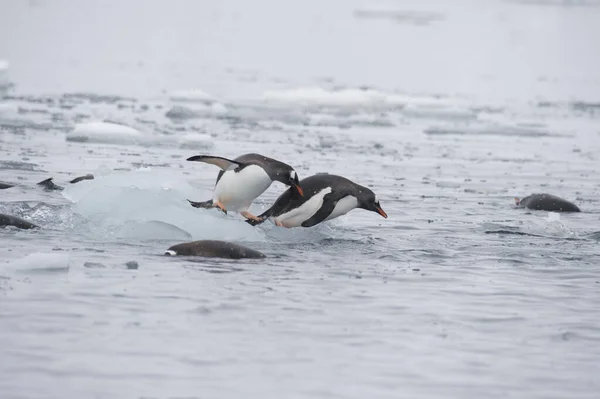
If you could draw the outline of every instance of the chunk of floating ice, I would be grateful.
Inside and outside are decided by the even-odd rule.
[[[108,144],[133,144],[138,143],[143,139],[144,135],[137,130],[131,127],[119,124],[106,122],[89,122],[76,125],[73,131],[67,134],[66,140],[73,142],[84,142]]]
[[[20,272],[64,272],[69,270],[69,253],[32,253],[22,258],[15,260],[10,264],[10,268]]]
[[[174,240],[189,240],[193,238],[189,233],[176,226],[160,221],[127,221],[117,230],[116,235],[119,238],[127,239],[158,240],[167,237]]]
[[[233,212],[227,216],[216,210],[192,208],[186,199],[204,200],[212,197],[211,186],[204,190],[193,189],[178,171],[145,169],[129,172],[120,172],[90,180],[84,185],[70,185],[62,192],[65,197],[73,202],[73,212],[82,216],[90,222],[93,227],[91,234],[136,240],[177,239],[186,240],[211,239],[241,241],[264,241],[264,235],[257,229],[244,222],[242,217]]]
[[[195,104],[191,106],[174,105],[166,114],[165,116],[171,119],[189,119],[207,117],[219,116],[227,114],[228,112],[227,108],[222,103],[215,103],[211,104]]]
[[[214,102],[214,98],[209,94],[199,89],[189,89],[185,90],[178,90],[172,91],[169,95],[170,101],[185,102],[189,102],[210,103]]]

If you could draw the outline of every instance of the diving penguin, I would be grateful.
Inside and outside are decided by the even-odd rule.
[[[299,181],[306,195],[300,197],[291,189],[286,190],[267,211],[258,216],[257,220],[245,220],[252,225],[257,225],[270,217],[276,225],[282,227],[312,227],[319,223],[339,217],[356,208],[360,208],[379,213],[382,217],[387,218],[387,214],[382,209],[376,196],[372,190],[357,184],[341,176],[325,174],[317,174]]]
[[[203,162],[218,166],[221,170],[218,174],[212,199],[204,202],[196,202],[188,200],[192,206],[199,208],[208,208],[217,207],[225,213],[229,211],[236,211],[246,218],[258,223],[263,221],[247,211],[255,198],[259,196],[268,189],[273,181],[278,181],[289,186],[294,193],[301,197],[303,193],[296,171],[289,165],[274,159],[255,153],[250,153],[239,156],[233,160],[217,156],[203,155],[192,156],[186,160]]]

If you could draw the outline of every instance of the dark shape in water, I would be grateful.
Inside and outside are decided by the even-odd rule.
[[[165,255],[169,255],[214,257],[234,259],[249,258],[264,258],[267,256],[262,253],[252,249],[236,244],[230,242],[214,240],[201,240],[191,242],[178,244],[170,247],[165,253]]]
[[[37,228],[40,227],[36,225],[21,218],[14,216],[4,214],[0,214],[0,227],[12,226],[23,229],[30,229]]]
[[[93,180],[94,178],[95,177],[91,174],[86,174],[88,175],[81,176],[74,179],[69,182],[72,184],[74,184],[84,180]]]
[[[574,204],[562,198],[550,194],[542,193],[540,194],[533,194],[523,199],[515,198],[516,206],[523,208],[527,208],[533,210],[540,210],[556,212],[581,212],[579,208]]]
[[[0,189],[7,189],[13,187],[13,185],[8,183],[0,182]]]
[[[36,184],[43,186],[46,190],[50,191],[59,190],[57,191],[63,190],[63,187],[61,187],[57,185],[52,181],[54,179],[52,178],[48,178]]]
[[[132,270],[137,270],[139,267],[139,265],[137,261],[129,261],[125,264],[127,268],[127,269]]]

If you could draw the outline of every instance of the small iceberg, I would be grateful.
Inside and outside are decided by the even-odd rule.
[[[89,225],[89,233],[104,239],[109,238],[126,239],[130,241],[159,240],[187,240],[210,239],[242,241],[264,241],[264,235],[257,229],[244,222],[243,217],[234,213],[227,216],[215,210],[198,209],[191,207],[187,199],[207,199],[211,197],[212,191],[210,186],[204,189],[195,189],[178,171],[144,168],[129,172],[116,172],[90,180],[83,184],[69,185],[62,192],[63,196],[73,202],[72,211],[83,217]]]
[[[10,263],[9,268],[17,272],[34,273],[45,273],[68,272],[69,268],[70,257],[68,253],[60,253],[51,252],[47,253],[32,253],[22,258],[14,260]]]
[[[144,136],[140,131],[128,126],[110,122],[89,122],[76,124],[74,130],[66,135],[66,141],[73,142],[111,144],[138,144],[143,140]]]

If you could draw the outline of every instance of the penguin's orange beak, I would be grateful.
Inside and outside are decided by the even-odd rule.
[[[388,217],[388,216],[384,210],[379,206],[376,206],[375,208],[379,214],[383,217],[387,219]]]
[[[304,196],[303,190],[300,186],[299,184],[294,183],[293,186],[296,191],[302,196]]]

